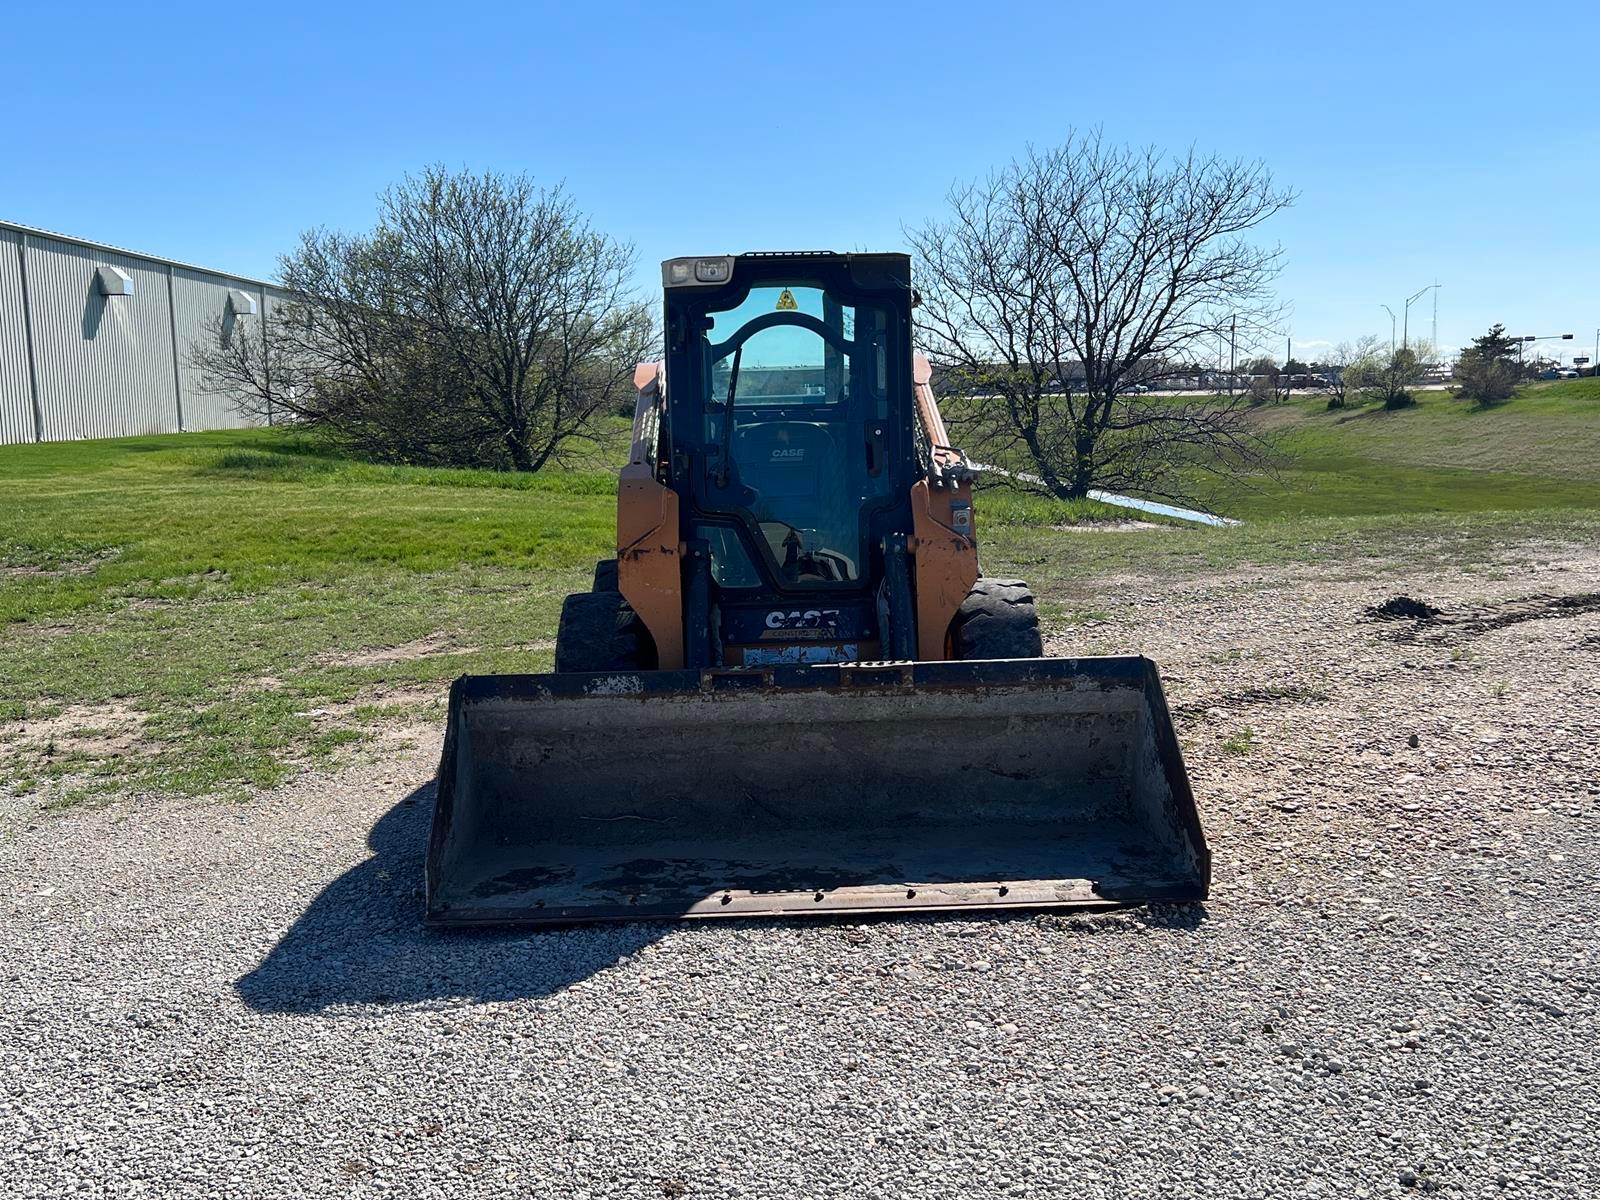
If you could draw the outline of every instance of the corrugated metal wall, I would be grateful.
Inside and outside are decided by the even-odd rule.
[[[238,427],[252,423],[227,396],[207,393],[191,360],[195,343],[217,341],[225,317],[231,329],[238,320],[227,301],[231,289],[247,293],[256,301],[257,315],[242,319],[259,322],[266,306],[264,284],[38,231],[0,225],[0,443],[127,436],[139,434]],[[132,279],[132,295],[104,296],[97,283],[97,272],[105,266],[117,267]],[[25,331],[32,325],[31,357]],[[39,424],[35,428],[35,391]]]
[[[34,417],[27,349],[20,255],[20,235],[12,230],[0,229],[0,443],[34,441]]]
[[[215,345],[225,336],[233,336],[241,322],[228,302],[230,290],[243,291],[255,300],[258,322],[264,312],[263,287],[176,267],[172,270],[174,326],[178,333],[177,364],[185,429],[214,429],[242,427],[251,423],[227,397],[205,391],[202,372],[194,365],[193,355],[199,345]]]
[[[95,251],[63,241],[29,238],[27,258],[29,310],[33,320],[34,366],[38,390],[42,441],[113,437],[171,431],[177,428],[176,386],[172,363],[170,311],[167,299],[165,270],[126,255]],[[133,296],[101,296],[95,276],[102,265],[116,266],[133,278]]]

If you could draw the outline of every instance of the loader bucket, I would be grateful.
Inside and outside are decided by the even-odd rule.
[[[861,913],[922,909],[1081,906],[1202,899],[1209,885],[1209,857],[1156,668],[1141,656],[771,667],[703,671],[462,677],[453,685],[427,865],[427,917],[435,925],[566,923],[639,918]]]

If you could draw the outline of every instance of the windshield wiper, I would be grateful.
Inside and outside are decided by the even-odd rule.
[[[720,489],[726,485],[731,454],[731,445],[733,436],[735,396],[742,354],[742,344],[735,349],[731,368],[725,408],[725,418],[720,457],[716,477],[716,486]]]

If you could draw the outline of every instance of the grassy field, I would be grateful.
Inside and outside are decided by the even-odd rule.
[[[113,781],[169,790],[209,792],[230,783],[271,784],[298,758],[321,756],[395,714],[381,702],[349,710],[338,723],[317,719],[316,711],[470,671],[544,669],[561,596],[584,583],[614,528],[611,474],[576,470],[529,477],[377,467],[308,454],[292,437],[242,432],[8,448],[0,453],[0,616],[0,693],[12,725],[49,720],[68,705],[133,709],[142,732],[138,754],[104,755],[73,749],[84,737],[3,765],[13,786],[29,786],[43,776],[106,772]],[[370,653],[427,638],[429,654],[393,656]]]
[[[1218,489],[1208,499],[1218,512],[1255,519],[1303,515],[1459,512],[1600,507],[1600,381],[1587,379],[1532,385],[1509,403],[1485,408],[1450,398],[1446,392],[1422,392],[1415,407],[1386,413],[1379,405],[1328,411],[1325,398],[1314,393],[1257,412],[1259,426],[1274,436],[1283,459],[1276,479],[1262,478]]]
[[[436,721],[443,684],[460,673],[548,670],[561,596],[582,587],[613,541],[615,445],[599,446],[578,466],[532,476],[375,466],[333,458],[305,439],[275,431],[235,432],[0,448],[0,772],[13,792],[45,786],[57,805],[125,790],[239,795],[334,755],[381,749],[376,733],[408,718]],[[1395,560],[1503,569],[1516,548],[1600,535],[1600,398],[1586,381],[1538,389],[1500,409],[1479,413],[1434,396],[1407,413],[1327,413],[1310,400],[1261,412],[1294,459],[1279,476],[1216,498],[1219,510],[1248,519],[1231,530],[1175,526],[1085,534],[1067,528],[1125,512],[986,489],[977,500],[986,571],[1031,579],[1057,632],[1091,621],[1131,575],[1202,574],[1249,564],[1342,564],[1347,571],[1379,573]]]

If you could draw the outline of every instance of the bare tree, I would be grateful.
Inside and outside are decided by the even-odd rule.
[[[259,316],[242,316],[227,311],[212,324],[205,338],[189,345],[187,358],[199,373],[201,391],[228,398],[235,408],[249,418],[269,424],[297,419],[297,396],[308,380],[296,350],[296,339],[283,337],[281,317],[273,317],[270,308]]]
[[[1382,347],[1378,339],[1372,339],[1373,343],[1364,354],[1352,361],[1344,370],[1348,387],[1355,389],[1362,399],[1369,402],[1382,402],[1385,408],[1391,410],[1409,407],[1416,402],[1411,390],[1426,376],[1425,364],[1432,356],[1432,348],[1423,343],[1391,350]]]
[[[1262,462],[1265,445],[1248,423],[1246,398],[1150,396],[1139,388],[1177,369],[1166,365],[1204,361],[1217,341],[1239,327],[1268,328],[1277,314],[1269,288],[1279,268],[1279,250],[1255,245],[1245,235],[1293,201],[1261,164],[1188,154],[1169,160],[1156,151],[1113,147],[1094,134],[1070,136],[1060,148],[1030,152],[984,180],[951,192],[949,217],[907,233],[919,260],[920,340],[938,367],[978,383],[962,424],[974,449],[1026,462],[1054,495],[1075,499],[1098,487],[1176,499],[1191,499],[1199,474],[1248,470]]]
[[[1347,401],[1347,386],[1345,371],[1355,355],[1355,350],[1351,342],[1344,340],[1329,349],[1322,362],[1323,378],[1328,395],[1327,409],[1345,409]]]
[[[651,314],[628,291],[633,250],[594,230],[559,188],[543,189],[524,176],[475,175],[431,167],[385,192],[373,232],[355,236],[324,230],[309,231],[279,266],[290,302],[274,306],[255,337],[203,345],[193,352],[203,374],[259,414],[267,408],[327,432],[363,453],[385,460],[539,470],[629,390],[633,365],[648,353],[654,340]]]
[[[1325,370],[1324,375],[1329,396],[1327,403],[1328,409],[1341,409],[1346,407],[1349,384],[1349,373],[1352,365],[1369,361],[1377,355],[1381,340],[1377,334],[1362,335],[1353,343],[1347,340],[1339,343],[1330,350],[1324,361]]]
[[[1243,393],[1250,403],[1256,406],[1272,403],[1282,403],[1288,396],[1285,384],[1286,375],[1275,358],[1269,355],[1261,355],[1240,366],[1245,375]]]

